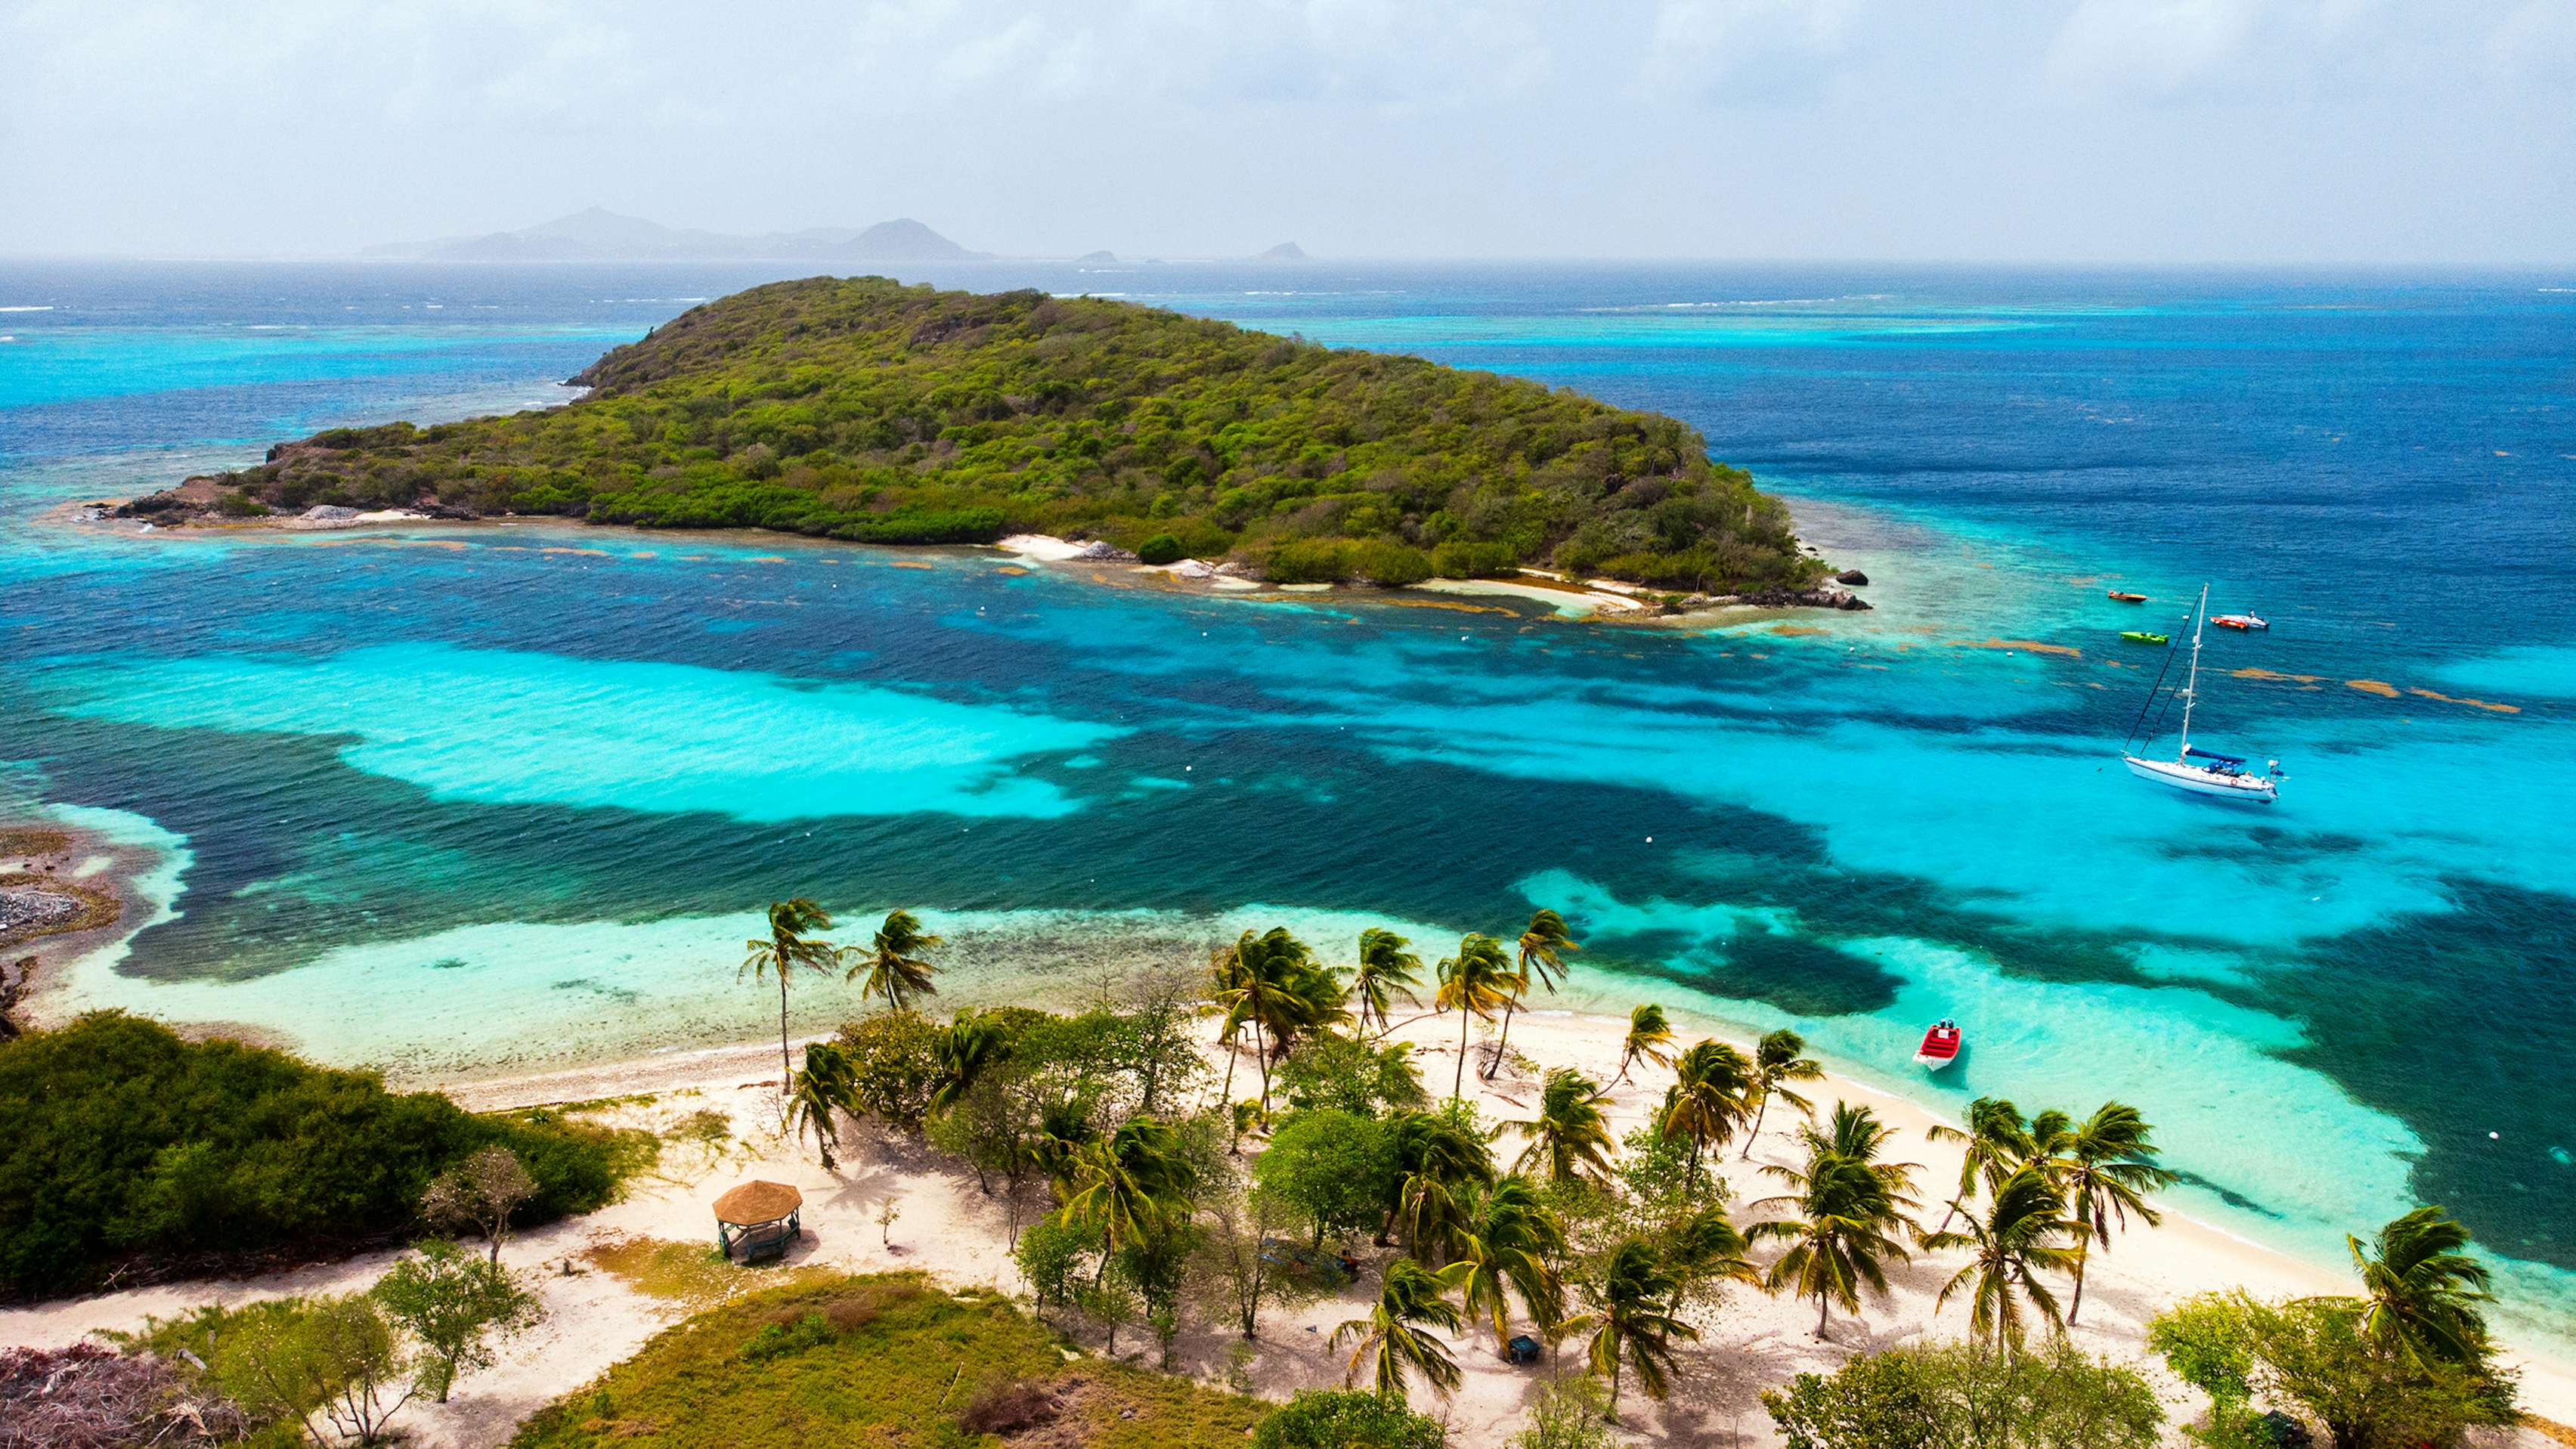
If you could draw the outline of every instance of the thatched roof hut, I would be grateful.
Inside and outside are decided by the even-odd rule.
[[[746,1263],[774,1261],[782,1257],[790,1244],[801,1237],[802,1192],[792,1186],[761,1179],[739,1185],[719,1197],[714,1204],[720,1248],[730,1257],[739,1250]]]
[[[781,1221],[796,1215],[803,1204],[801,1192],[793,1186],[764,1180],[754,1180],[735,1187],[718,1198],[712,1208],[720,1224],[738,1227],[753,1227]]]

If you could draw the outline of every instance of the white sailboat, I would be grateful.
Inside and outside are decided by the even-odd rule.
[[[2281,776],[2277,761],[2268,761],[2262,773],[2248,773],[2245,758],[2192,748],[2190,741],[2192,716],[2196,701],[2197,670],[2205,625],[2208,589],[2205,584],[2195,609],[2190,667],[2187,681],[2180,693],[2184,706],[2180,747],[2173,760],[2151,759],[2123,753],[2123,762],[2134,775],[2191,793],[2255,803],[2274,803],[2278,797],[2277,783]]]

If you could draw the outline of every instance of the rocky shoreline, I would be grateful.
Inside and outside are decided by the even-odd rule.
[[[71,960],[105,941],[128,915],[127,881],[136,867],[132,849],[50,821],[0,824],[0,1041],[28,1026],[27,1011],[38,994],[38,984],[49,965]]]
[[[34,996],[46,953],[63,960],[73,958],[126,916],[126,901],[113,869],[100,869],[100,861],[119,861],[118,849],[45,821],[43,825],[0,825],[0,1043],[22,1030],[21,1008]]]

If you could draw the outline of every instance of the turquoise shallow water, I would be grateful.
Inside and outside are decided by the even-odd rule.
[[[257,544],[93,538],[29,526],[44,507],[252,455],[270,439],[338,422],[540,405],[597,350],[750,273],[117,268],[0,275],[0,335],[0,658],[11,791],[161,845],[170,913],[76,983],[84,998],[274,1030],[322,1056],[420,1071],[530,1064],[755,1036],[762,1010],[731,969],[758,906],[795,890],[856,912],[914,904],[959,939],[959,998],[1069,989],[1118,962],[1185,958],[1241,925],[1285,916],[1332,942],[1386,919],[1436,938],[1558,905],[1589,942],[1580,1000],[1615,1008],[1645,993],[1749,1026],[1794,1020],[1845,1067],[1928,1100],[2138,1101],[2189,1175],[2187,1204],[2252,1235],[2318,1254],[2417,1199],[2446,1201],[2506,1256],[2524,1322],[2563,1331],[2576,1250],[2576,1126],[2561,1085],[2576,1033],[2576,568],[2569,559],[2576,306],[2517,279],[2167,278],[1384,268],[1249,277],[1173,268],[1111,287],[1280,330],[1526,373],[1684,415],[1794,500],[1807,538],[1872,573],[1877,612],[1672,631],[1581,625],[1494,600],[1227,599],[1112,587],[973,550],[915,554],[536,524]],[[2111,637],[2209,580],[2275,630],[2211,641],[2210,740],[2288,762],[2283,805],[2258,816],[2151,791],[2111,759],[2158,659]],[[1923,1020],[1967,1020],[1972,1054],[1937,1084],[1905,1066]],[[945,281],[1100,288],[1070,269],[985,269]],[[2102,600],[2111,583],[2157,596],[2143,612]],[[805,1008],[825,1023],[851,1003],[818,989]]]

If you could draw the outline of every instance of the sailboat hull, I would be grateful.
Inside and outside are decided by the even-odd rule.
[[[2123,755],[2124,763],[2133,774],[2189,793],[2250,803],[2268,804],[2277,801],[2277,789],[2272,780],[2261,776],[2227,773],[2177,762],[2145,759]]]

